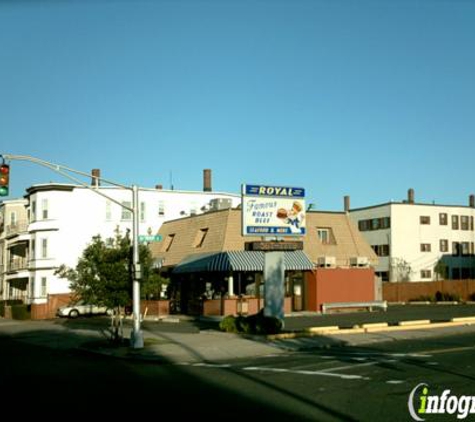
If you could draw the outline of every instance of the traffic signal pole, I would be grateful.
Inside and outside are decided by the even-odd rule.
[[[143,331],[141,331],[140,316],[140,290],[141,268],[139,258],[139,242],[138,238],[139,234],[139,210],[138,187],[135,185],[132,186],[133,202],[132,200],[133,208],[133,228],[132,232],[133,236],[133,330],[131,336],[131,347],[135,349],[139,349],[144,347]]]
[[[138,188],[135,184],[130,187],[110,181],[100,177],[98,179],[113,186],[132,191],[132,207],[129,207],[99,191],[97,187],[85,183],[68,173],[72,173],[89,178],[91,174],[29,156],[5,154],[0,154],[3,161],[8,160],[28,161],[50,169],[79,185],[107,199],[132,213],[133,217],[132,238],[133,236],[132,244],[133,266],[132,270],[133,278],[133,288],[132,292],[133,300],[133,329],[131,335],[131,339],[130,346],[135,349],[139,349],[144,347],[143,333],[141,329],[140,310],[140,291],[141,269],[139,258],[139,207]]]

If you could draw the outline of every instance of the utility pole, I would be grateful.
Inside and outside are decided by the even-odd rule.
[[[138,239],[139,233],[139,209],[138,188],[135,184],[130,187],[110,181],[100,177],[99,179],[109,184],[132,192],[132,207],[127,206],[100,191],[97,187],[85,183],[68,173],[71,173],[86,177],[90,177],[89,173],[80,171],[33,157],[29,156],[6,154],[0,154],[0,157],[4,160],[14,160],[31,162],[50,169],[79,185],[107,199],[132,213],[133,217],[132,237],[133,237],[132,245],[133,265],[132,271],[133,277],[133,329],[131,335],[131,339],[130,346],[135,349],[139,349],[144,347],[143,331],[141,331],[140,310],[140,288],[141,270],[139,258],[139,243]]]

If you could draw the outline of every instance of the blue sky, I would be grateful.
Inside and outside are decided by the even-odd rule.
[[[170,185],[170,173],[175,189],[198,190],[202,188],[202,168],[213,168],[213,189],[239,193],[241,183],[300,186],[306,188],[308,200],[321,210],[342,210],[344,195],[351,195],[352,208],[405,198],[408,187],[415,188],[417,201],[468,205],[468,195],[475,192],[475,1],[463,0],[173,0],[34,0],[0,0],[0,153],[25,154],[86,171],[100,167],[104,177],[128,184],[136,183],[142,186]],[[20,197],[31,184],[65,180],[52,172],[29,163],[12,162],[11,193]]]

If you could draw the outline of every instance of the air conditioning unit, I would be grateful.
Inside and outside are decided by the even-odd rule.
[[[210,211],[216,211],[221,210],[228,209],[232,207],[232,203],[231,199],[227,198],[215,198],[210,201]]]
[[[350,266],[355,267],[368,267],[369,265],[369,261],[368,257],[359,256],[357,257],[351,257],[350,260]]]
[[[317,259],[317,263],[318,267],[335,267],[336,265],[336,259],[335,257],[327,256],[322,256],[324,257],[320,257]]]

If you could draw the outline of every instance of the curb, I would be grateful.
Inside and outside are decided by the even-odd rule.
[[[311,327],[303,331],[277,334],[266,336],[266,339],[271,341],[275,340],[292,339],[302,337],[310,337],[324,335],[353,334],[358,334],[380,332],[402,331],[407,330],[431,329],[469,325],[475,324],[475,315],[468,317],[457,317],[447,321],[413,320],[397,322],[397,325],[390,325],[387,323],[368,323],[360,325],[356,325],[352,328],[342,328],[338,326],[333,326]]]

